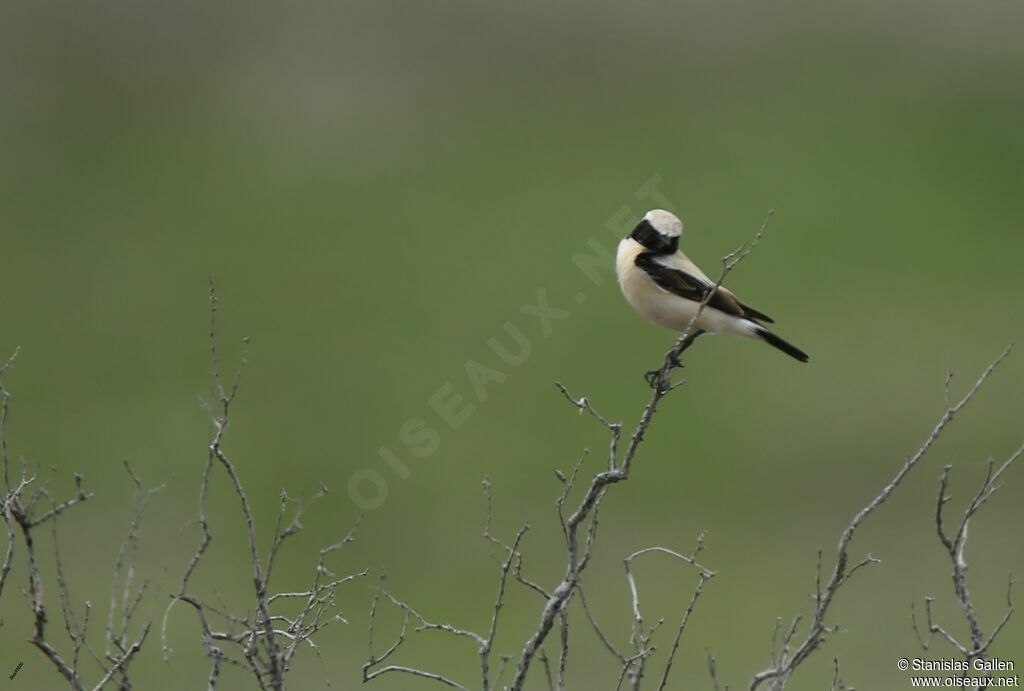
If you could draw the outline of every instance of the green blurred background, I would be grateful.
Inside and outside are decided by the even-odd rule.
[[[671,688],[708,688],[704,651],[718,655],[721,680],[741,689],[768,660],[772,624],[810,607],[816,549],[831,549],[841,529],[920,442],[941,411],[943,374],[952,367],[961,389],[1007,344],[1024,336],[1019,260],[1024,246],[1024,8],[1012,0],[979,3],[641,2],[346,2],[317,5],[5,1],[0,8],[0,351],[23,350],[10,376],[12,453],[54,470],[54,490],[70,492],[75,471],[98,496],[61,524],[72,595],[105,610],[110,572],[131,499],[124,458],[148,484],[169,483],[147,516],[141,570],[155,580],[167,568],[156,617],[197,540],[192,519],[208,431],[207,276],[220,287],[224,362],[235,362],[243,335],[253,340],[228,446],[250,492],[265,543],[280,488],[308,497],[322,481],[333,493],[306,516],[307,531],[283,554],[278,583],[286,589],[304,584],[320,547],[347,531],[361,513],[346,490],[353,473],[365,469],[385,479],[388,497],[365,516],[358,543],[335,561],[339,572],[387,568],[390,588],[432,618],[484,630],[496,585],[495,549],[482,540],[482,477],[495,483],[495,530],[507,537],[529,520],[527,574],[552,584],[564,569],[553,511],[555,466],[568,469],[586,445],[595,468],[606,445],[602,431],[559,399],[552,380],[590,397],[607,416],[633,424],[649,394],[640,375],[658,362],[672,338],[631,313],[606,269],[597,286],[570,260],[593,240],[614,251],[613,225],[629,225],[655,202],[636,193],[651,178],[687,224],[685,250],[712,273],[720,256],[753,236],[770,207],[777,213],[762,247],[730,278],[730,286],[778,320],[778,331],[813,355],[804,367],[759,344],[724,338],[701,341],[691,354],[687,385],[663,405],[629,483],[613,489],[605,503],[600,540],[585,582],[599,617],[625,646],[631,613],[620,560],[633,549],[659,544],[685,551],[707,529],[706,563],[718,571],[690,623]],[[933,594],[941,622],[964,634],[931,514],[940,468],[953,462],[954,509],[975,491],[988,456],[1004,457],[1021,442],[1023,358],[1017,354],[857,539],[854,554],[873,553],[886,563],[858,575],[837,600],[833,622],[846,629],[793,678],[791,689],[824,689],[837,654],[847,683],[865,689],[909,688],[896,658],[920,655],[908,618],[910,602]],[[984,625],[1002,617],[1008,571],[1024,572],[1022,470],[1018,467],[972,528],[970,578]],[[196,583],[244,606],[248,581],[238,506],[218,475],[209,510],[216,541]],[[2,688],[63,688],[55,673],[31,646],[21,563],[0,607]],[[137,666],[139,689],[203,688],[207,669],[193,616],[179,608],[168,625],[175,653],[165,665],[154,635]],[[354,687],[367,650],[368,578],[341,595],[350,622],[319,637],[333,688]],[[666,615],[663,650],[696,576],[654,558],[638,567],[649,621]],[[469,684],[477,679],[475,651],[463,642],[422,633],[412,638],[400,661],[426,664]],[[617,667],[577,620],[571,689],[611,688]],[[499,651],[517,651],[542,606],[534,594],[514,588]],[[508,321],[527,335],[532,349],[524,365],[504,366],[486,344]],[[476,409],[457,431],[446,426],[427,400],[447,383]],[[400,428],[418,417],[441,435],[437,453],[420,460],[401,441]],[[544,337],[537,319],[520,311],[540,290],[569,316]],[[464,370],[468,360],[495,367],[507,377],[478,402]],[[297,661],[291,688],[322,688],[322,667],[307,653]],[[1010,660],[1024,649],[1024,625],[1017,617],[992,652]],[[430,687],[428,682],[391,675],[375,683],[380,690]],[[412,473],[403,480],[377,453],[385,445]],[[248,678],[229,670],[223,688],[252,688]],[[385,643],[398,622],[391,612],[378,633]],[[53,595],[53,637],[63,634]]]

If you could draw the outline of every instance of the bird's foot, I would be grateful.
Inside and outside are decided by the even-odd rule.
[[[682,362],[679,357],[680,353],[671,352],[668,358],[671,365],[675,368],[680,369],[684,368],[684,364]]]
[[[658,389],[662,387],[662,373],[661,369],[654,369],[645,373],[644,378],[648,385],[653,389]]]

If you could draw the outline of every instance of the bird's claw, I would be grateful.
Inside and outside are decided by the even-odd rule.
[[[648,385],[653,389],[657,389],[661,387],[662,373],[660,369],[654,369],[645,373],[644,378]]]

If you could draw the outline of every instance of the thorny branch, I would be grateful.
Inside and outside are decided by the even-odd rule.
[[[177,590],[172,596],[164,615],[161,635],[165,657],[172,652],[167,642],[167,626],[170,613],[176,602],[186,603],[196,612],[206,653],[211,661],[208,689],[217,689],[224,664],[233,665],[251,672],[261,690],[283,691],[292,659],[302,646],[307,646],[319,657],[314,636],[328,625],[346,620],[337,609],[335,595],[339,586],[366,575],[367,571],[339,577],[325,563],[329,556],[354,540],[355,527],[339,541],[320,550],[310,586],[304,591],[272,593],[270,586],[271,576],[283,544],[302,530],[302,517],[309,505],[327,493],[323,487],[307,502],[294,501],[282,489],[272,541],[265,562],[259,553],[254,512],[235,465],[224,450],[223,444],[247,356],[248,338],[244,342],[240,364],[229,387],[224,387],[217,345],[217,297],[211,280],[210,293],[210,326],[209,335],[213,385],[217,401],[211,412],[213,430],[199,491],[198,523],[201,534],[200,542],[186,566]],[[208,493],[214,470],[218,466],[222,468],[240,505],[245,522],[254,595],[255,612],[238,615],[231,613],[225,605],[213,605],[190,591],[191,582],[197,568],[209,550],[213,537],[206,514]],[[296,602],[298,609],[284,613],[274,604]]]

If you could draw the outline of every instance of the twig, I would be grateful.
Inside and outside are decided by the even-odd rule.
[[[697,545],[692,554],[688,556],[667,548],[658,546],[638,550],[627,557],[624,561],[627,582],[630,589],[634,622],[632,637],[636,656],[640,656],[636,668],[631,672],[634,688],[638,688],[644,672],[644,663],[648,655],[644,654],[651,649],[650,643],[656,630],[661,623],[649,628],[645,627],[644,620],[640,608],[640,597],[636,581],[632,571],[632,562],[645,554],[663,554],[697,568],[699,579],[688,605],[682,615],[658,688],[661,691],[666,687],[676,654],[684,631],[707,581],[714,577],[714,572],[697,562],[696,557],[703,548],[703,533],[698,539]]]
[[[713,687],[713,691],[728,691],[728,685],[723,686],[719,683],[717,668],[717,659],[710,651],[706,651],[706,658],[709,674]]]
[[[15,528],[15,522],[11,510],[11,503],[15,495],[20,493],[20,488],[12,488],[10,480],[9,467],[9,452],[7,430],[7,424],[10,395],[4,384],[3,376],[16,360],[19,351],[17,349],[0,367],[0,473],[2,473],[4,494],[0,499],[0,516],[2,516],[7,537],[7,543],[3,559],[0,563],[0,597],[2,597],[9,574],[13,564],[16,537]]]
[[[476,646],[480,662],[481,689],[488,691],[496,685],[503,674],[509,659],[503,655],[501,667],[496,675],[491,674],[491,660],[501,613],[504,605],[509,576],[525,582],[517,573],[521,567],[520,545],[530,525],[523,525],[515,536],[511,544],[505,544],[492,534],[493,504],[490,480],[485,478],[483,485],[486,503],[486,515],[483,535],[486,540],[502,548],[506,553],[504,560],[500,562],[498,585],[487,634],[483,635],[445,623],[437,623],[430,621],[406,603],[383,589],[383,574],[376,590],[371,605],[369,631],[369,658],[363,666],[363,681],[367,682],[384,674],[397,672],[423,677],[446,685],[461,689],[467,688],[443,675],[417,668],[395,664],[379,667],[404,644],[410,618],[420,622],[414,632],[434,630],[471,640]],[[379,656],[374,653],[374,635],[381,595],[406,614],[399,636],[386,651]]]
[[[864,566],[879,561],[870,555],[850,567],[849,546],[857,530],[867,517],[883,504],[932,447],[952,420],[972,399],[997,366],[1007,357],[1011,349],[1007,348],[981,374],[965,395],[956,404],[951,404],[947,380],[945,411],[920,447],[908,457],[890,482],[866,505],[854,517],[841,534],[836,551],[836,561],[831,575],[823,587],[818,583],[815,606],[806,637],[791,652],[787,645],[771,667],[756,674],[752,679],[749,688],[753,691],[768,682],[771,691],[779,691],[784,688],[794,670],[822,645],[828,635],[836,630],[834,626],[829,626],[826,622],[830,607],[837,593],[853,574]]]
[[[830,691],[855,691],[854,688],[846,686],[840,675],[840,666],[838,657],[833,657],[833,674]]]
[[[283,691],[292,659],[301,646],[308,646],[319,658],[320,654],[313,637],[325,627],[345,619],[336,607],[335,594],[338,587],[368,574],[364,571],[341,577],[336,576],[327,566],[327,557],[353,541],[358,524],[341,540],[320,550],[309,587],[303,590],[272,592],[271,577],[285,541],[302,531],[302,517],[309,506],[328,494],[323,486],[307,501],[292,500],[283,489],[280,494],[276,523],[265,561],[261,557],[258,547],[255,515],[237,468],[224,449],[224,439],[229,428],[232,408],[238,393],[241,374],[246,364],[249,340],[244,338],[240,362],[230,386],[224,386],[217,343],[217,321],[218,299],[211,279],[209,340],[212,382],[217,401],[215,412],[211,409],[212,435],[199,489],[198,523],[201,537],[166,608],[161,629],[162,646],[166,658],[172,652],[167,642],[167,627],[172,608],[179,602],[187,604],[196,612],[205,649],[211,665],[207,689],[217,689],[224,663],[248,669],[260,689]],[[209,489],[216,466],[222,468],[238,501],[245,522],[254,597],[254,613],[238,616],[190,592],[192,577],[208,552],[213,539],[206,511]],[[275,613],[274,604],[296,600],[302,603],[297,615]],[[220,631],[215,624],[227,627]]]
[[[83,691],[87,688],[99,691],[117,676],[121,690],[132,688],[127,670],[147,638],[151,624],[150,620],[144,623],[133,641],[129,642],[127,633],[133,617],[147,590],[146,582],[135,592],[132,588],[132,576],[121,579],[122,572],[134,573],[140,527],[145,501],[140,499],[141,483],[128,469],[136,488],[135,505],[127,534],[118,553],[112,585],[112,594],[105,637],[105,650],[102,657],[88,641],[88,627],[92,604],[86,601],[82,623],[76,616],[60,550],[57,520],[67,509],[93,496],[83,491],[81,476],[76,476],[77,497],[61,502],[53,501],[46,486],[38,488],[28,502],[23,502],[23,494],[30,484],[23,469],[22,481],[6,496],[5,509],[19,529],[25,546],[28,576],[28,594],[33,616],[33,633],[31,642],[50,662],[72,689]],[[70,661],[61,653],[48,636],[47,627],[49,616],[44,593],[42,571],[38,557],[35,529],[49,521],[53,540],[58,599],[63,617],[64,629],[71,643]],[[80,665],[81,651],[85,649],[103,672],[101,677],[91,688],[85,681]],[[35,514],[40,497],[50,498],[51,508],[40,515]],[[147,498],[160,488],[143,493]]]
[[[931,605],[935,598],[925,598],[927,638],[921,635],[912,603],[911,609],[911,624],[923,649],[928,651],[933,635],[938,634],[970,664],[975,660],[987,661],[989,649],[1006,625],[1013,613],[1012,589],[1014,582],[1011,574],[1007,589],[1007,608],[1003,616],[990,633],[986,634],[980,622],[968,585],[968,565],[965,554],[968,538],[969,522],[1001,485],[1000,480],[1007,468],[1024,453],[1024,443],[997,467],[993,460],[989,460],[982,485],[966,507],[952,535],[947,530],[945,520],[945,506],[951,500],[947,493],[952,466],[946,464],[940,476],[934,517],[938,536],[950,560],[953,588],[956,599],[964,615],[970,636],[970,643],[960,640],[934,621]]]

